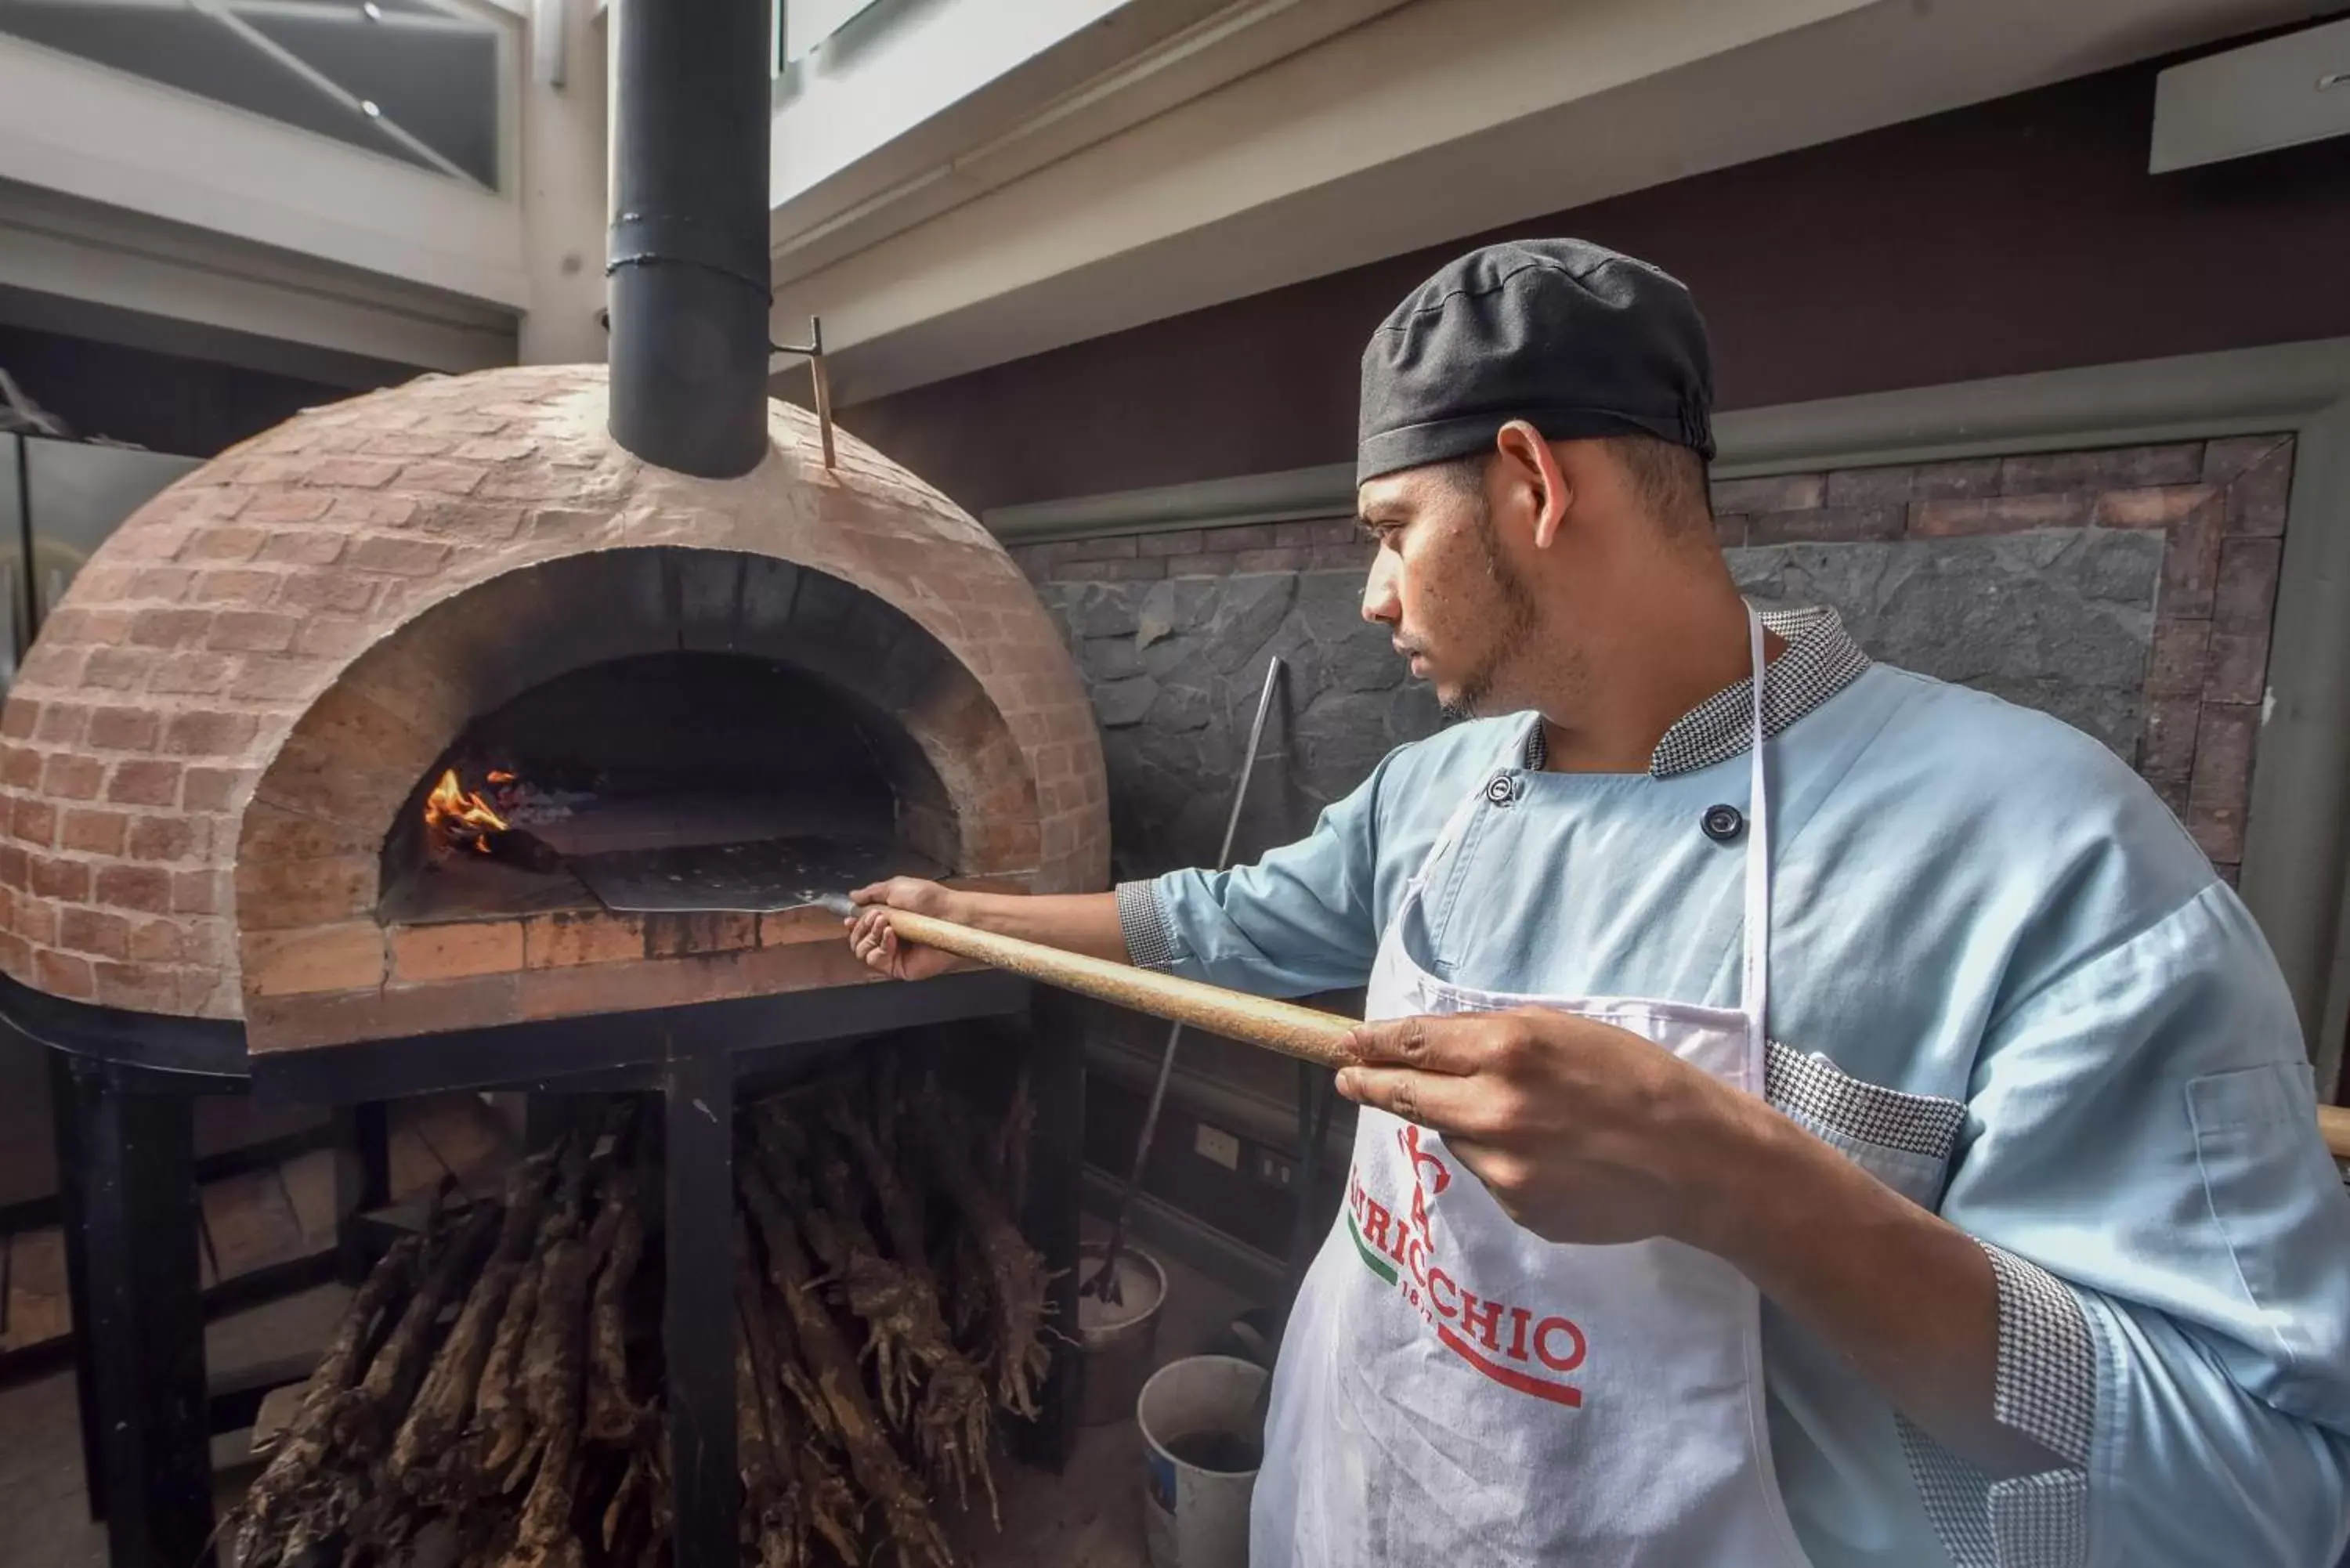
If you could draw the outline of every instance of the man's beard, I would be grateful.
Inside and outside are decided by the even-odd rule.
[[[1523,650],[1536,623],[1536,607],[1532,588],[1497,547],[1490,509],[1481,494],[1476,538],[1498,601],[1495,628],[1483,659],[1461,678],[1453,696],[1440,701],[1445,721],[1459,722],[1483,716],[1505,660]]]

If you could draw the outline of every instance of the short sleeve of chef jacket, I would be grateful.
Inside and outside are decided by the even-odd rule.
[[[1773,1078],[1805,1079],[1852,1103],[1947,1107],[1948,1147],[1913,1195],[1979,1240],[2001,1286],[1999,1413],[2061,1461],[2046,1474],[1991,1483],[1933,1447],[1821,1347],[1765,1308],[1766,1375],[1780,1481],[1815,1564],[2334,1563],[2350,1521],[2350,1204],[2315,1130],[2313,1084],[2291,997],[2254,920],[2149,787],[2097,742],[2049,718],[1985,695],[1877,665],[1772,741]],[[1707,842],[1695,825],[1710,804],[1747,806],[1744,756],[1678,778],[1526,774],[1523,719],[1464,723],[1391,754],[1302,840],[1223,876],[1185,870],[1119,889],[1126,930],[1138,960],[1238,988],[1291,996],[1363,983],[1383,932],[1445,817],[1483,791],[1453,861],[1430,878],[1424,963],[1452,979],[1506,992],[1737,1002],[1738,857]]]

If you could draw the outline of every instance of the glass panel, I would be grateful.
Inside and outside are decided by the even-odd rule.
[[[879,0],[779,0],[784,15],[785,64],[801,58],[825,41],[854,17],[877,4]]]
[[[255,14],[249,24],[357,98],[375,103],[385,117],[486,186],[498,182],[498,37],[489,31],[359,27],[336,22]],[[392,149],[401,156],[414,156],[395,142]]]
[[[167,0],[0,0],[0,32],[417,165],[462,174],[494,188],[498,184],[501,93],[499,24],[430,0],[227,0],[225,19]]]
[[[134,511],[179,477],[201,464],[198,459],[154,452],[29,437],[23,441],[25,502],[30,518],[34,579],[37,613],[46,618],[91,554]]]

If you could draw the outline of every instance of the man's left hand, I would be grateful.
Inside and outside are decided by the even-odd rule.
[[[1513,1220],[1551,1241],[1608,1245],[1663,1236],[1717,1251],[1722,1209],[1712,1194],[1736,1177],[1740,1140],[1771,1134],[1769,1108],[1638,1034],[1585,1018],[1536,1007],[1474,1015],[1416,1016],[1362,1025],[1351,1037],[1357,1062],[1337,1075],[1341,1094],[1440,1132]]]

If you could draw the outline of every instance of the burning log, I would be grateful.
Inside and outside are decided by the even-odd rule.
[[[900,1565],[923,1564],[951,1568],[951,1554],[923,1495],[892,1447],[857,1375],[857,1359],[815,1294],[813,1274],[790,1214],[759,1170],[743,1170],[740,1186],[765,1248],[770,1281],[784,1302],[797,1334],[800,1351],[832,1416],[857,1483],[881,1511],[883,1524]]]
[[[480,793],[463,789],[457,768],[447,769],[425,799],[423,816],[431,858],[437,862],[465,852],[536,872],[552,872],[562,868],[563,857],[551,846],[525,829],[512,826]]]
[[[247,1495],[237,1525],[233,1556],[241,1568],[266,1568],[297,1560],[307,1549],[332,1535],[348,1515],[349,1503],[340,1501],[338,1468],[329,1438],[335,1413],[352,1395],[352,1383],[377,1327],[388,1319],[414,1283],[424,1245],[422,1237],[407,1237],[390,1248],[359,1288],[312,1377],[295,1417],[270,1461]]]

